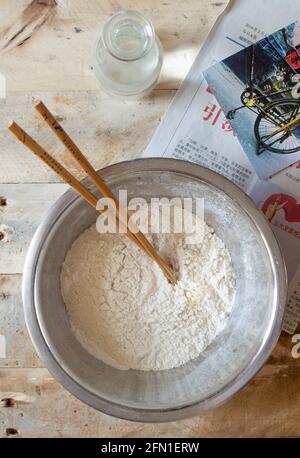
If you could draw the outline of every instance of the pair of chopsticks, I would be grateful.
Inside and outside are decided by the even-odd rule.
[[[171,269],[156,251],[146,237],[128,218],[126,210],[122,208],[119,202],[110,189],[97,173],[88,160],[58,122],[42,101],[36,101],[33,106],[43,118],[54,133],[62,142],[82,169],[86,172],[103,196],[113,200],[116,207],[116,216],[119,224],[126,228],[126,235],[133,241],[156,262],[170,282],[174,285],[178,281]],[[60,176],[66,182],[86,200],[91,206],[100,211],[97,204],[98,200],[88,189],[57,161],[41,146],[16,123],[13,121],[8,125],[8,129],[26,146],[38,157]]]

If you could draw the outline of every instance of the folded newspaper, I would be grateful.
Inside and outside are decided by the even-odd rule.
[[[254,72],[251,68],[253,57],[249,51],[253,44],[281,29],[286,29],[286,46],[290,45],[289,49],[284,49],[287,64],[292,63],[296,66],[298,57],[298,43],[291,43],[291,31],[294,39],[297,25],[291,26],[299,16],[299,5],[298,0],[255,0],[251,0],[251,17],[249,13],[249,0],[232,0],[217,21],[162,121],[146,149],[144,156],[148,157],[161,156],[188,160],[205,166],[225,176],[245,191],[265,214],[272,226],[284,253],[289,277],[289,294],[283,330],[293,335],[300,319],[300,173],[298,145],[299,137],[297,132],[293,132],[293,146],[290,141],[286,141],[281,129],[273,134],[269,143],[280,140],[269,146],[260,120],[260,136],[256,136],[252,125],[250,146],[246,147],[245,132],[240,132],[232,118],[238,122],[239,110],[233,111],[241,106],[253,116],[261,113],[253,113],[245,104],[252,98],[261,96],[262,91],[275,89],[265,86],[271,81],[263,80],[255,81],[250,88],[250,96],[246,94],[238,100],[234,98],[225,101],[219,97],[222,105],[229,112],[224,112],[216,98],[213,91],[219,87],[215,78],[209,78],[209,68],[216,70],[215,64],[224,60],[237,53],[248,58],[244,61],[249,66],[247,76],[234,74],[232,87],[241,89],[239,96],[246,90]],[[263,167],[257,166],[257,161],[262,158],[262,162],[266,163],[266,157],[271,154],[269,147],[296,149],[291,154],[273,153],[272,160]],[[286,120],[275,128],[279,129],[291,122],[285,129],[294,127],[299,112],[293,111],[291,119]],[[280,117],[287,107],[282,105],[276,108]],[[204,71],[213,84],[209,85],[204,78]],[[229,72],[233,73],[237,66],[233,65]]]

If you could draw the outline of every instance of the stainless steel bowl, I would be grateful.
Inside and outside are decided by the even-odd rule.
[[[280,334],[286,298],[287,285],[285,267],[279,247],[266,219],[247,196],[228,180],[207,169],[188,162],[158,158],[138,160],[116,164],[98,171],[116,193],[120,189],[127,189],[129,197],[201,197],[205,198],[205,219],[224,241],[231,254],[237,275],[237,291],[232,313],[224,330],[198,358],[176,369],[155,372],[123,371],[115,369],[94,358],[81,346],[72,333],[60,289],[60,270],[67,251],[79,234],[96,220],[97,213],[72,191],[67,191],[52,207],[37,230],[30,247],[26,261],[23,280],[23,299],[27,326],[36,349],[44,363],[55,377],[72,393],[87,404],[110,415],[135,421],[152,422],[175,420],[193,415],[222,403],[240,390],[256,374],[272,351]]]

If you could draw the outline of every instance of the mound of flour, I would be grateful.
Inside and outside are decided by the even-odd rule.
[[[155,263],[124,235],[98,234],[95,225],[83,232],[73,244],[64,261],[61,277],[62,292],[73,330],[77,338],[89,353],[113,366],[121,369],[160,370],[177,367],[197,357],[212,341],[223,328],[230,313],[235,291],[235,275],[228,250],[210,227],[205,224],[203,241],[196,244],[187,244],[186,234],[161,234],[149,236],[155,247],[177,273],[178,281],[176,285],[172,286]]]

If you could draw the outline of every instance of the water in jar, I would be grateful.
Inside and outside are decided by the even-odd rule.
[[[159,40],[156,36],[152,23],[139,13],[131,11],[121,11],[110,18],[104,26],[102,33],[96,47],[94,59],[94,71],[102,86],[106,92],[120,96],[141,96],[148,92],[155,84],[160,73],[162,62],[162,49]]]

